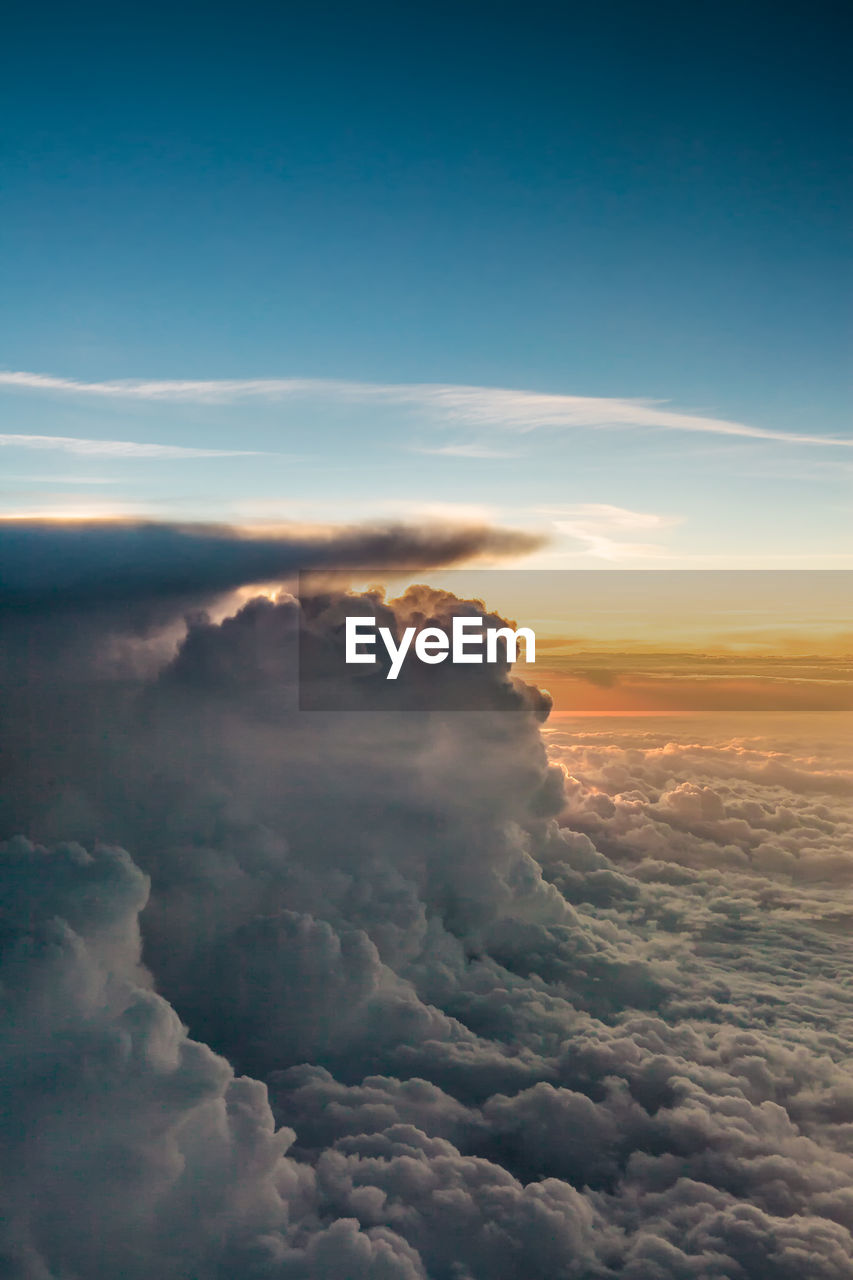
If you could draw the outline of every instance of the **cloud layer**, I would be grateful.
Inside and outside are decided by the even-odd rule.
[[[502,670],[493,672],[495,708],[515,689],[514,709],[464,713],[299,715],[292,710],[296,602],[257,599],[219,625],[197,615],[177,653],[148,678],[104,666],[97,644],[84,653],[57,645],[53,674],[8,686],[2,746],[12,765],[0,796],[0,830],[26,833],[4,847],[1,863],[4,1103],[0,1134],[10,1156],[4,1191],[3,1266],[19,1280],[126,1276],[386,1280],[627,1279],[632,1280],[849,1280],[853,1275],[853,1095],[849,1076],[853,1030],[844,990],[852,975],[851,761],[831,740],[816,749],[779,729],[775,741],[724,738],[708,727],[677,743],[652,731],[542,730],[548,704]],[[452,604],[439,595],[430,602],[436,617]]]

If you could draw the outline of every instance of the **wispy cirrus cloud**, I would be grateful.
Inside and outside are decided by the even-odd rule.
[[[388,384],[334,380],[290,378],[191,380],[137,380],[83,381],[32,372],[0,371],[0,389],[155,402],[221,404],[257,399],[272,401],[303,397],[349,403],[378,402],[406,406],[444,424],[525,432],[543,428],[599,428],[612,427],[672,430],[778,442],[793,445],[853,448],[853,438],[787,432],[667,407],[667,402],[657,400],[553,394],[516,389],[444,384]]]
[[[119,459],[128,458],[142,458],[172,460],[180,458],[256,456],[259,451],[186,447],[146,442],[90,439],[74,437],[2,433],[0,437],[0,447],[24,448],[35,450],[57,450],[85,456],[101,456]]]
[[[520,455],[515,451],[496,449],[480,443],[466,443],[462,442],[435,447],[416,446],[414,452],[430,456],[457,457],[479,460],[516,458]]]
[[[560,507],[539,508],[539,513],[551,517],[558,532],[580,543],[583,553],[605,560],[629,560],[654,558],[665,554],[665,549],[660,543],[634,540],[634,536],[663,532],[682,522],[680,517],[648,512],[640,512],[608,504],[583,503]]]

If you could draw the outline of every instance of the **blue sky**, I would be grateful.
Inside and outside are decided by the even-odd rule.
[[[146,456],[7,442],[0,505],[5,512],[94,510],[186,518],[351,519],[410,513],[484,514],[506,523],[547,527],[568,562],[850,564],[850,187],[845,154],[850,125],[842,5],[505,5],[248,5],[50,6],[12,16],[0,78],[3,120],[2,369],[52,375],[59,384],[0,383],[2,433],[250,452],[240,457]],[[436,397],[398,389],[413,384],[513,389],[581,399],[549,406],[547,419],[514,399]],[[150,382],[310,380],[307,389],[150,390]],[[661,412],[752,428],[771,438],[685,426],[624,407],[632,400],[657,401]],[[123,378],[143,384],[132,396],[102,388]],[[97,384],[86,393],[61,381]]]

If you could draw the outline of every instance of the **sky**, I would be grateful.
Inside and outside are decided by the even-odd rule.
[[[249,5],[241,6],[147,5],[17,8],[6,25],[0,93],[3,151],[0,511],[8,515],[93,514],[232,521],[352,521],[403,516],[483,520],[546,533],[550,544],[529,561],[532,567],[851,567],[849,164],[844,5],[552,5]]]
[[[24,1280],[842,1280],[853,1280],[853,945],[850,329],[849,10],[831,3],[421,3],[48,3],[5,12],[0,30],[0,1105],[0,1273]],[[391,688],[383,666],[347,668],[341,639],[353,610],[399,636],[464,617],[536,626],[537,662],[410,666]],[[315,570],[321,590],[296,593]]]

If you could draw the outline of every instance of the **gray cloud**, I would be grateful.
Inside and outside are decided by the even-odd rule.
[[[128,1276],[401,1280],[537,1280],[853,1278],[853,1095],[849,1076],[853,1031],[845,993],[850,980],[850,763],[841,745],[723,738],[697,728],[677,742],[650,730],[542,729],[543,704],[520,688],[513,709],[472,713],[299,715],[291,703],[296,602],[256,600],[219,625],[201,616],[156,673],[118,680],[59,643],[53,678],[5,689],[12,711],[0,731],[11,770],[0,795],[0,827],[29,833],[0,856],[3,1116],[0,1125],[10,1175],[3,1191],[5,1270],[18,1278]],[[494,670],[494,708],[502,706],[512,673]]]
[[[538,535],[479,526],[436,525],[422,529],[400,525],[339,527],[319,530],[290,525],[267,535],[229,527],[112,520],[63,522],[58,520],[18,519],[0,522],[1,607],[17,609],[67,604],[75,606],[150,596],[189,595],[212,592],[292,575],[300,569],[398,566],[415,568],[451,564],[480,555],[504,556],[528,552],[542,544]]]

